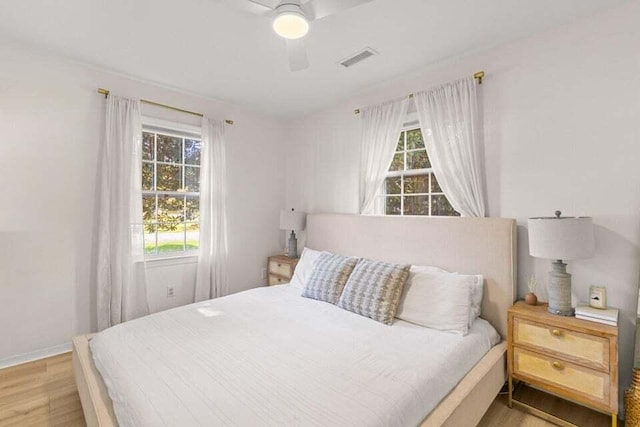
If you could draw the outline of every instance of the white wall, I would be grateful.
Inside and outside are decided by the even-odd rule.
[[[279,229],[279,211],[285,206],[283,124],[228,104],[180,93],[93,69],[5,39],[0,42],[0,139],[0,277],[0,362],[14,356],[38,351],[68,342],[73,335],[95,330],[95,290],[92,284],[93,241],[96,213],[96,177],[105,98],[96,93],[97,87],[105,87],[121,95],[148,99],[204,113],[212,117],[234,119],[235,125],[226,127],[229,192],[229,274],[232,293],[262,284],[261,271],[268,255],[281,251],[283,233]],[[149,263],[149,297],[152,311],[192,302],[195,271],[194,258],[176,261]],[[180,121],[193,121],[193,117],[142,106],[145,114]],[[166,299],[167,285],[176,285],[175,297]]]
[[[640,67],[640,3],[633,2],[612,11],[540,35],[482,52],[455,59],[389,82],[334,107],[293,123],[290,130],[287,164],[287,205],[311,212],[334,212],[355,213],[357,209],[359,133],[359,116],[354,116],[353,109],[399,97],[482,70],[487,74],[482,88],[485,123],[485,149],[490,216],[515,217],[519,224],[519,295],[526,294],[526,279],[533,273],[545,284],[550,262],[531,258],[528,254],[526,219],[531,216],[550,215],[558,208],[568,215],[591,215],[596,223],[597,255],[592,259],[569,262],[569,269],[573,274],[573,291],[575,301],[587,301],[589,284],[606,285],[610,305],[620,308],[620,366],[621,390],[629,385],[632,366],[640,268]]]

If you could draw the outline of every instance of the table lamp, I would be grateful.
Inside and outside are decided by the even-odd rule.
[[[553,269],[549,274],[548,297],[549,301],[548,310],[551,313],[564,316],[572,316],[574,311],[571,305],[571,274],[566,272],[567,264],[562,261],[587,258],[594,256],[595,251],[594,234],[592,218],[588,217],[562,217],[560,211],[555,211],[555,217],[540,217],[528,219],[529,246],[529,252],[531,256],[554,260]]]
[[[297,212],[292,209],[289,211],[281,211],[280,218],[280,230],[292,230],[288,242],[288,257],[293,258],[297,258],[297,239],[294,231],[304,230],[305,226],[306,214],[302,212]]]

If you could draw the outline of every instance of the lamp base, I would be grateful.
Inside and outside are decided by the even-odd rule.
[[[549,274],[549,279],[548,294],[549,299],[548,312],[556,315],[567,316],[574,316],[574,310],[571,305],[571,274],[566,272],[566,268],[567,264],[563,263],[560,259],[553,263],[553,270]]]
[[[288,242],[288,252],[287,256],[290,258],[298,258],[297,251],[297,239],[293,230],[292,229]]]

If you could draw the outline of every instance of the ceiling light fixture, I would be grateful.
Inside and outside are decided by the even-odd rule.
[[[309,24],[301,7],[299,2],[285,0],[276,7],[277,15],[273,22],[273,29],[278,35],[286,39],[298,39],[303,37],[309,32]]]

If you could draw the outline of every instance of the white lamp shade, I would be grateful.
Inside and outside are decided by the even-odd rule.
[[[306,215],[304,212],[300,212],[288,210],[289,211],[281,211],[280,218],[280,229],[285,230],[292,230],[296,231],[303,230],[306,224]]]
[[[592,257],[595,252],[594,231],[591,217],[542,217],[540,218],[529,218],[528,223],[529,245],[529,253],[534,257],[557,260],[572,260]]]

